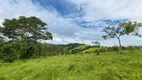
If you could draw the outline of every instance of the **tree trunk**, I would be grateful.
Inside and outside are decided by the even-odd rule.
[[[122,47],[120,38],[118,38],[119,44],[119,53],[122,53]]]

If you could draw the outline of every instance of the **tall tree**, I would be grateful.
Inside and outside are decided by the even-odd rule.
[[[142,35],[138,34],[137,30],[138,32],[140,25],[141,27],[141,23],[133,22],[129,21],[127,22],[122,23],[119,25],[114,27],[110,27],[110,26],[103,29],[103,33],[104,32],[107,34],[101,37],[105,38],[103,39],[107,39],[116,38],[118,40],[119,44],[119,52],[122,53],[122,47],[121,40],[121,36],[126,35],[130,35],[131,34],[136,36],[140,36]]]
[[[35,16],[31,17],[27,17],[21,16],[17,19],[13,18],[14,19],[5,19],[5,21],[3,23],[3,27],[0,28],[0,33],[5,36],[12,40],[21,40],[28,39],[36,41],[40,39],[49,40],[47,39],[52,39],[52,36],[50,32],[48,32],[48,28],[44,26],[48,25],[47,24],[39,19],[40,18],[33,17]]]
[[[3,53],[7,55],[5,56],[9,56],[7,51],[5,51],[8,48],[9,48],[9,51],[11,47],[11,55],[13,51],[13,54],[15,53],[14,51],[18,51],[19,49],[20,57],[24,58],[28,58],[31,57],[37,53],[40,53],[39,47],[38,46],[38,40],[52,40],[52,34],[49,32],[47,27],[46,26],[47,24],[39,19],[39,18],[32,16],[34,17],[28,17],[20,16],[20,17],[16,19],[17,18],[9,19],[5,19],[4,23],[3,21],[3,25],[4,26],[0,27],[0,33],[1,35],[10,39],[9,47],[7,47],[7,46],[3,48],[5,49],[4,52]],[[12,48],[11,46],[14,46],[15,44],[16,48]],[[39,50],[39,51],[38,52],[37,50]]]

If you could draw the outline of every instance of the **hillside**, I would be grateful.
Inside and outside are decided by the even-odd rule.
[[[16,61],[13,63],[0,63],[0,80],[142,80],[142,56],[141,52],[136,52],[138,51],[132,52],[133,51],[129,52],[126,52],[122,54],[112,53],[104,54],[100,53],[102,54],[98,56],[94,54],[90,55],[72,55],[64,56],[46,57],[37,59],[23,60],[19,61],[21,60]]]
[[[83,51],[84,52],[91,52],[89,53],[94,52],[99,48],[96,47],[93,47],[89,48]]]
[[[68,44],[64,46],[62,46],[68,48],[68,50],[80,49],[81,47],[81,49],[85,47],[86,49],[86,45],[84,44],[75,43],[72,43]]]
[[[88,47],[88,46],[84,44],[81,44],[77,46],[72,48],[72,49],[69,50],[72,51],[76,51],[74,50],[79,51],[80,51],[80,52],[87,49]]]

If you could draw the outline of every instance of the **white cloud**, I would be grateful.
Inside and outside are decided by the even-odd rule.
[[[117,41],[115,39],[106,41],[101,38],[101,37],[103,34],[100,29],[94,28],[83,28],[77,25],[72,18],[64,18],[63,16],[59,16],[58,12],[54,11],[55,10],[50,11],[43,8],[39,5],[37,4],[33,4],[31,0],[15,0],[18,2],[16,3],[11,0],[0,0],[0,22],[1,22],[6,18],[16,18],[20,16],[36,16],[48,23],[49,30],[53,35],[54,40],[52,41],[46,41],[50,43],[62,44],[75,42],[75,43],[79,42],[80,43],[92,44],[92,41],[99,40],[102,44],[103,45],[113,45],[117,44]],[[127,18],[131,20],[136,20],[141,21],[142,17],[142,10],[141,12],[142,4],[141,6],[142,1],[140,0],[117,0],[119,1],[113,0],[70,0],[78,6],[84,5],[83,8],[84,13],[85,13],[83,17],[78,19],[78,20],[91,21],[93,22],[85,25],[102,25],[108,25],[101,21],[100,22],[98,20],[109,19],[123,19]],[[136,44],[140,43],[141,38],[131,37],[131,42],[129,39],[130,37],[125,37],[127,36],[123,37],[122,36],[123,44],[125,45],[133,43]],[[97,19],[98,22],[95,22]]]
[[[142,13],[141,9],[142,7],[141,2],[142,4],[142,0],[104,0],[106,1],[102,0],[71,0],[71,1],[79,6],[79,5],[83,5],[84,3],[84,10],[85,14],[84,19],[87,20],[91,21],[93,20],[108,19],[123,19],[127,18],[133,20],[141,20],[142,18],[142,14],[140,13]]]

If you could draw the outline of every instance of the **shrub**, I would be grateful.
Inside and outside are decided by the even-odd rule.
[[[1,55],[3,60],[7,62],[12,62],[16,59],[17,59],[19,54],[17,50],[18,50],[19,46],[14,42],[10,42],[5,44],[1,47]]]
[[[8,42],[4,44],[1,48],[1,56],[3,60],[7,62],[11,62],[15,60],[15,59],[19,59],[28,58],[35,57],[39,56],[40,50],[39,45],[31,41],[15,41],[13,42]]]

